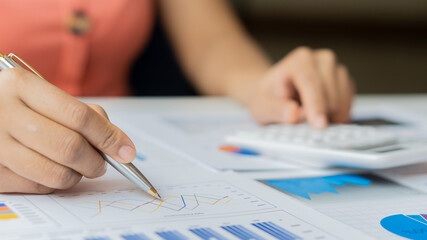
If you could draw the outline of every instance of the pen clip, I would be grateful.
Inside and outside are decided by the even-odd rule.
[[[12,59],[14,59],[15,58],[29,69],[35,74],[39,77],[43,79],[46,79],[32,67],[28,64],[22,59],[20,57],[13,53],[11,53],[7,56]]]

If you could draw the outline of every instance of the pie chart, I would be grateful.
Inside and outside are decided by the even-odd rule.
[[[427,239],[427,214],[412,215],[396,214],[398,215],[393,215],[383,218],[380,223],[383,228],[399,236],[415,240]]]

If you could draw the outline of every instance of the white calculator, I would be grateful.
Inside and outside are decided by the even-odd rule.
[[[419,162],[427,160],[427,139],[419,138],[405,138],[394,132],[370,126],[364,126],[347,124],[331,125],[327,128],[323,130],[317,130],[304,123],[298,125],[272,125],[261,127],[256,130],[248,131],[239,131],[231,135],[226,137],[226,142],[235,145],[252,148],[262,152],[267,151],[272,154],[279,155],[285,159],[293,158],[311,162],[316,162],[329,165],[373,169],[387,168]]]

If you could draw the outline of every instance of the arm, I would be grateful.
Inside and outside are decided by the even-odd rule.
[[[160,0],[162,19],[164,20],[165,26],[171,38],[181,64],[188,75],[195,85],[202,93],[210,95],[230,95],[234,94],[234,87],[238,88],[242,81],[254,81],[264,73],[272,64],[270,60],[246,32],[226,2],[221,0],[182,0],[178,1],[170,0]],[[235,96],[240,98],[243,96]]]
[[[228,95],[247,105],[257,120],[262,123],[277,122],[287,122],[294,123],[307,118],[313,125],[321,128],[326,126],[327,119],[338,122],[346,122],[349,118],[349,110],[351,105],[352,87],[347,71],[342,65],[337,64],[333,53],[329,50],[320,50],[316,51],[306,48],[299,48],[274,65],[244,29],[225,0],[160,0],[160,6],[162,18],[182,66],[189,78],[200,92],[209,95]]]

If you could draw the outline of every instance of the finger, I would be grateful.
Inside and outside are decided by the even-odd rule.
[[[109,120],[108,114],[106,112],[100,105],[94,104],[88,104],[88,106],[94,110],[99,114]]]
[[[350,77],[349,73],[346,67],[340,64],[337,68],[338,84],[340,96],[339,96],[341,104],[334,115],[332,119],[335,122],[342,123],[346,123],[350,121],[350,115],[352,103],[355,91],[353,82]]]
[[[337,63],[335,54],[331,50],[327,49],[323,49],[315,52],[316,64],[322,80],[322,83],[325,94],[327,106],[328,115],[333,115],[337,110],[339,104],[343,104],[339,100],[339,93],[337,83],[337,74],[336,67]]]
[[[94,146],[114,159],[121,162],[130,162],[135,158],[136,154],[135,146],[129,138],[118,128],[91,108],[56,87],[45,81],[24,70],[14,69],[6,73],[12,75],[11,77],[17,78],[22,80],[17,82],[20,96],[24,103],[37,112],[56,122],[69,128],[79,133],[89,141]]]
[[[52,188],[50,188],[29,180],[23,177],[22,177],[8,169],[0,165],[0,193],[27,193],[46,194],[51,193],[55,190]]]
[[[4,148],[9,150],[1,152],[0,164],[6,167],[15,173],[29,180],[50,188],[59,189],[66,189],[78,183],[82,176],[73,170],[52,161],[28,148],[11,138],[2,141]]]
[[[292,124],[297,123],[300,119],[300,115],[301,110],[299,106],[295,101],[272,98],[264,98],[264,101],[256,101],[256,105],[250,107],[253,116],[256,121],[261,124],[280,123],[288,123]]]
[[[278,66],[284,69],[289,69],[287,73],[287,77],[291,78],[295,85],[300,97],[307,119],[311,125],[317,128],[324,128],[327,126],[326,105],[326,101],[321,84],[320,77],[316,67],[313,52],[307,48],[300,48],[291,53],[289,58],[282,62],[283,66]]]
[[[48,119],[43,116],[36,113],[29,109],[23,104],[17,104],[14,110],[16,115],[21,117],[17,119],[13,119],[13,124],[6,122],[10,127],[7,131],[14,138],[27,147],[60,164],[73,169],[86,177],[91,178],[102,176],[107,171],[106,163],[100,154],[79,134]]]

